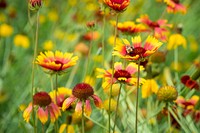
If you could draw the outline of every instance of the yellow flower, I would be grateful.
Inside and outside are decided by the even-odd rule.
[[[77,0],[69,0],[71,1],[67,1],[69,5],[73,7],[74,6],[77,4]]]
[[[13,27],[9,25],[4,23],[5,24],[0,25],[0,37],[7,37],[11,36],[11,35],[13,32]]]
[[[110,38],[109,36],[108,42],[110,45],[114,45],[114,38],[116,37],[112,36]],[[121,40],[118,38],[116,38],[116,45],[117,45],[121,44]]]
[[[40,24],[43,24],[46,20],[46,16],[44,15],[40,15],[39,20]]]
[[[111,100],[111,104],[110,111],[112,111],[110,112],[115,111],[117,103],[116,100],[112,99]],[[109,111],[109,99],[108,99],[104,101],[103,105],[105,110]]]
[[[43,48],[46,50],[52,50],[54,45],[54,43],[50,40],[48,40],[43,43]]]
[[[95,81],[96,81],[94,77],[87,75],[85,78],[84,82],[90,84],[91,86],[95,86]]]
[[[59,133],[64,133],[67,132],[67,133],[75,133],[74,127],[72,125],[63,124],[60,126],[60,128],[59,128]],[[67,131],[64,131],[67,130]],[[67,128],[67,129],[66,129]]]
[[[56,11],[51,11],[48,13],[48,17],[50,21],[56,22],[58,19],[58,15]]]
[[[148,97],[153,93],[155,93],[156,94],[158,90],[158,85],[154,79],[150,79],[146,80],[146,81],[142,86],[142,98],[147,98]]]
[[[54,33],[54,37],[57,39],[61,39],[60,40],[64,39],[65,36],[65,32],[61,30],[57,29]]]
[[[14,38],[14,42],[15,46],[20,46],[24,48],[28,48],[30,46],[30,42],[28,37],[24,35],[20,34],[16,35]]]
[[[170,50],[175,49],[179,46],[182,45],[185,49],[186,47],[186,41],[185,37],[180,34],[172,34],[169,38],[168,44],[167,45],[167,49]]]

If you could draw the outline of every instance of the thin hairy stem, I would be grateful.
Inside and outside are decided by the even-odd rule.
[[[139,99],[139,85],[140,71],[140,61],[138,61],[138,69],[137,82],[137,87],[136,100],[136,112],[135,125],[135,133],[137,133],[138,129],[138,113]]]

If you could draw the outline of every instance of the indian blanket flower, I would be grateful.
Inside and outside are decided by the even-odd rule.
[[[118,12],[121,12],[125,10],[130,3],[130,0],[104,0],[104,3],[112,9]]]
[[[135,24],[134,22],[130,21],[125,21],[127,22],[119,23],[118,24],[117,29],[123,33],[130,34],[136,34],[142,32],[147,31],[147,28],[142,24]],[[116,26],[116,22],[111,22],[112,25]]]
[[[197,104],[199,100],[199,96],[195,95],[193,95],[190,99],[186,99],[182,96],[180,96],[176,99],[175,103],[176,101],[177,105],[178,105],[184,109],[183,114],[185,116],[194,111],[194,108],[196,104]]]
[[[144,59],[149,56],[156,52],[158,48],[163,44],[160,42],[155,38],[149,35],[145,42],[143,47],[142,44],[141,37],[139,36],[135,36],[137,37],[132,38],[132,45],[128,40],[124,39],[123,38],[123,43],[121,43],[117,44],[114,48],[115,52],[114,50],[113,55],[120,56],[118,57],[124,58],[130,60],[137,60]]]
[[[73,53],[63,53],[59,51],[57,51],[54,53],[51,51],[47,51],[45,52],[40,52],[40,56],[39,54],[36,59],[36,64],[37,64],[46,69],[49,70],[54,73],[55,72],[62,72],[66,70],[68,68],[75,65],[78,59],[78,56],[71,57],[73,56]]]
[[[155,93],[156,94],[158,90],[158,85],[154,79],[147,79],[146,81],[142,86],[142,98],[147,98],[148,97],[153,93]]]
[[[75,109],[75,111],[77,115],[81,115],[82,111],[82,105],[85,104],[84,109],[85,114],[89,117],[92,111],[90,103],[90,99],[91,97],[94,101],[95,106],[101,108],[102,106],[102,102],[100,98],[96,95],[95,96],[93,88],[88,84],[86,83],[80,83],[78,84],[73,88],[72,92],[72,96],[68,97],[70,98],[65,99],[63,103],[62,108],[63,111],[70,107],[70,106],[73,102],[77,102]]]
[[[110,88],[110,85],[117,83],[122,83],[130,85],[136,85],[137,81],[137,77],[136,79],[133,75],[134,74],[137,72],[138,65],[135,63],[129,63],[125,69],[123,67],[121,62],[116,62],[114,65],[114,73],[112,77],[112,71],[111,69],[107,70],[101,69],[102,68],[97,68],[97,71],[101,73],[101,74],[98,75],[97,78],[104,78],[104,81],[102,85],[103,89],[107,90],[108,89]],[[139,79],[141,80],[140,83],[144,83],[144,79]],[[141,69],[139,70],[143,70],[144,69],[141,65],[140,67]]]
[[[195,89],[199,90],[199,86],[198,82],[194,80],[188,75],[185,75],[181,77],[181,82],[187,87],[191,89]]]
[[[16,35],[14,38],[14,42],[15,46],[20,46],[24,48],[28,48],[30,44],[29,38],[27,36],[20,34]]]
[[[23,113],[23,117],[26,122],[29,122],[30,118],[31,115],[34,108],[37,109],[37,116],[43,125],[44,124],[48,121],[48,117],[49,113],[50,115],[51,122],[55,122],[56,118],[57,120],[58,118],[61,114],[59,109],[57,105],[52,102],[51,98],[48,93],[44,92],[37,92],[33,97],[33,103],[30,103],[26,109],[25,109]]]
[[[174,34],[170,35],[167,46],[168,51],[169,50],[176,49],[177,47],[182,45],[184,49],[185,48],[186,50],[186,41],[185,37],[178,33],[176,34]]]
[[[29,9],[35,11],[39,10],[39,8],[40,8],[42,4],[42,0],[29,0]]]
[[[175,13],[179,12],[185,14],[187,11],[185,6],[180,3],[180,0],[164,0],[164,1],[167,5],[167,12],[170,13]]]
[[[8,37],[12,35],[13,31],[13,27],[5,23],[4,23],[0,25],[0,37]]]
[[[160,39],[163,41],[166,41],[167,39],[168,29],[166,28],[170,28],[172,25],[167,23],[167,20],[163,19],[158,19],[160,20],[154,21],[150,20],[148,15],[141,15],[141,17],[136,20],[136,21],[146,25],[148,28],[148,30],[153,32],[155,38]]]

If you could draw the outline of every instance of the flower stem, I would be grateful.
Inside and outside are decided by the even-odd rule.
[[[56,105],[58,105],[57,98],[58,86],[57,88],[58,84],[57,86],[58,82],[58,74],[56,72],[55,77],[55,99]],[[58,120],[56,120],[55,123],[55,132],[57,133],[58,131]]]
[[[82,101],[82,133],[84,133],[85,132],[84,127],[84,103],[85,103],[83,99]]]
[[[103,62],[102,60],[103,64],[103,68],[105,64],[105,26],[106,18],[104,14],[103,18],[103,22],[102,35],[102,54]],[[104,7],[104,11],[105,13],[105,9]]]
[[[170,107],[169,103],[167,103],[168,113],[168,123],[169,129],[169,133],[171,133],[171,122],[169,109]]]
[[[114,125],[113,129],[113,133],[115,133],[115,129],[117,117],[118,112],[119,102],[121,92],[122,84],[120,84],[119,95],[118,93],[117,102],[115,113]]]
[[[138,108],[139,104],[138,106],[139,102],[139,85],[140,71],[140,61],[138,61],[138,69],[137,82],[137,87],[136,100],[136,112],[135,125],[135,133],[137,133],[138,129]]]
[[[39,11],[37,12],[36,25],[35,40],[34,52],[32,64],[32,92],[31,90],[32,94],[32,104],[33,102],[33,98],[35,91],[34,87],[35,83],[35,63],[34,63],[37,53],[38,41],[38,37],[39,23]],[[34,133],[37,133],[37,130],[35,117],[35,113],[34,108],[32,112],[33,121]]]
[[[113,83],[114,69],[114,63],[115,59],[113,55],[112,58],[112,77],[111,82],[112,80],[111,86],[109,92],[109,104],[108,119],[108,125],[109,133],[111,132],[111,110],[110,112],[111,108],[111,104],[112,90]],[[116,14],[116,23],[114,37],[114,46],[112,47],[115,47],[116,43],[117,33],[118,19],[118,14]]]

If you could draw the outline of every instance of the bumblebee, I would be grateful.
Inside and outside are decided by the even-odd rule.
[[[126,48],[126,53],[130,55],[133,54],[134,54],[134,48],[131,46],[127,45]]]

